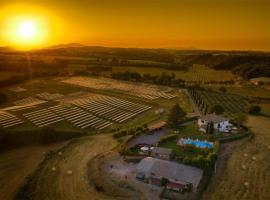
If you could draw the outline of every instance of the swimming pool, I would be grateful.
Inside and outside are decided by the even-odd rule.
[[[189,138],[187,139],[183,139],[183,143],[186,144],[194,145],[195,146],[201,148],[213,148],[213,144],[212,142],[204,141],[197,140],[193,140]]]

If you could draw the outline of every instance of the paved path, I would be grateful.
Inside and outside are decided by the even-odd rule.
[[[164,129],[162,129],[151,134],[144,134],[140,135],[129,142],[128,145],[129,148],[133,147],[139,144],[143,144],[154,145],[159,141],[161,137],[165,136],[168,132],[168,129],[162,128]]]

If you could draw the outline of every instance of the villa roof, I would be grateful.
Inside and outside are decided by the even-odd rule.
[[[222,116],[214,114],[207,114],[209,115],[205,115],[200,118],[202,120],[215,123],[219,123],[221,122],[228,121],[228,119]]]
[[[138,164],[137,169],[138,172],[142,172],[144,173],[146,177],[157,176],[163,177],[169,179],[171,179],[175,181],[179,181],[193,184],[194,189],[196,189],[199,184],[203,174],[203,172],[201,169],[194,167],[165,160],[158,159],[149,157],[142,159],[140,163]]]

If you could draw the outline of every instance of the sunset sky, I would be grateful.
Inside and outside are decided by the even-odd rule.
[[[270,50],[270,0],[94,0],[39,0],[25,1],[0,0],[0,46],[24,46],[39,47],[63,43],[69,43],[78,42],[83,44],[92,45],[127,47],[152,47],[181,48],[220,49],[233,50],[237,49],[244,50]],[[28,22],[34,22],[35,28],[34,33],[28,31],[25,38],[24,28],[31,27]],[[21,27],[24,22],[29,26]],[[30,37],[35,33],[35,38]]]

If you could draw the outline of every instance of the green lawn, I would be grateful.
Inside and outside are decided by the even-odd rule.
[[[209,137],[204,133],[199,131],[198,128],[197,122],[198,121],[194,122],[186,126],[184,126],[180,127],[179,132],[179,136],[181,137],[194,139],[203,140],[207,139]]]
[[[178,156],[182,157],[187,156],[194,156],[198,154],[198,151],[192,151],[186,150],[182,147],[178,146],[177,143],[178,139],[183,138],[189,138],[203,140],[207,139],[208,137],[207,135],[199,131],[197,126],[196,123],[191,123],[191,124],[184,126],[180,127],[178,135],[178,138],[176,139],[169,140],[160,144],[159,146],[161,147],[173,149],[177,157]]]

